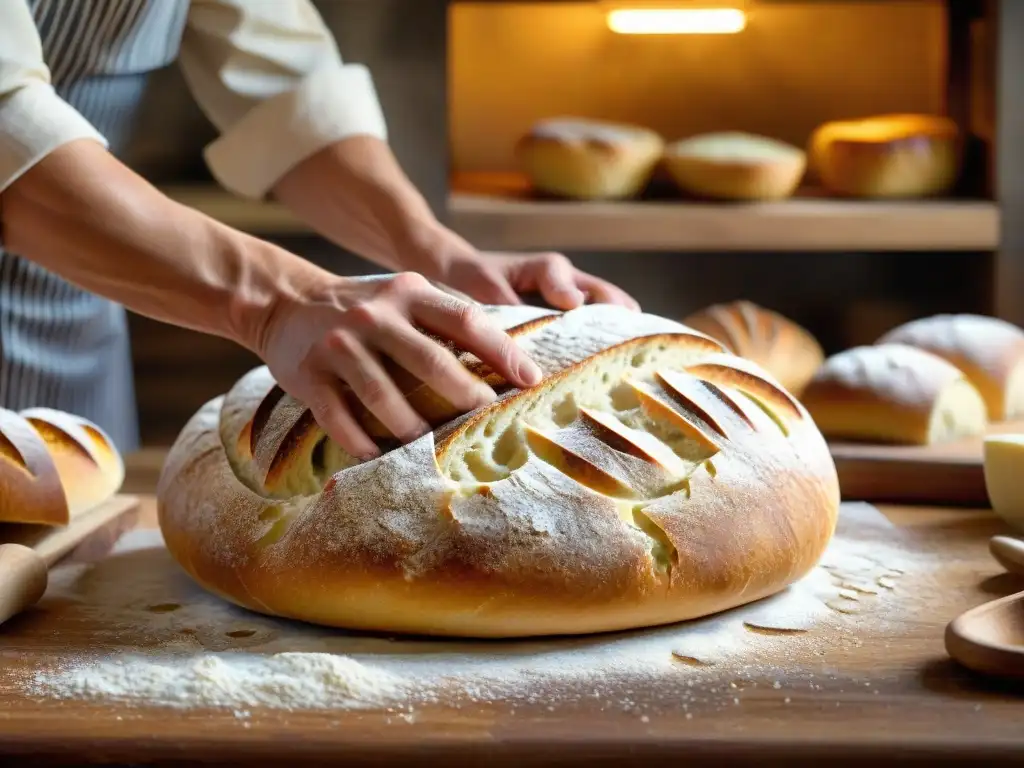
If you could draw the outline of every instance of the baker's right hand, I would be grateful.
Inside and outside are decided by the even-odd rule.
[[[462,366],[453,353],[424,333],[432,333],[474,354],[517,388],[532,386],[541,380],[541,370],[518,347],[512,339],[477,306],[439,290],[416,272],[367,278],[329,277],[277,300],[260,328],[256,350],[282,388],[310,408],[320,427],[349,454],[366,459],[380,454],[377,446],[356,421],[341,394],[342,382],[403,444],[427,432],[431,428],[413,408],[380,363],[380,355],[387,356],[458,408],[468,411],[493,401],[496,393]]]

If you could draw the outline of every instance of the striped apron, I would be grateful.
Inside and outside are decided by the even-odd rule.
[[[123,307],[81,289],[16,254],[0,251],[0,405],[12,409],[46,405],[91,419],[108,432],[120,450],[127,452],[138,448],[139,434],[126,311]],[[188,0],[1,0],[5,2],[27,2],[32,11],[56,91],[106,136],[113,154],[124,160],[139,139],[132,132],[138,123],[151,73],[172,63],[177,57],[188,8]]]

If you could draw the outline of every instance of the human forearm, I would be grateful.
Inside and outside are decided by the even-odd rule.
[[[5,247],[33,260],[70,281],[149,317],[228,338],[251,348],[258,342],[260,320],[278,297],[301,289],[303,283],[315,281],[324,273],[311,264],[272,245],[235,231],[167,198],[92,141],[76,141],[57,149],[12,184],[0,197],[0,218]]]
[[[386,143],[377,138],[362,136],[342,140],[309,157],[280,179],[274,189],[274,196],[327,238],[370,261],[393,270],[414,270],[432,278],[440,278],[447,263],[454,258],[477,255],[471,247],[440,224],[424,198],[406,176]]]

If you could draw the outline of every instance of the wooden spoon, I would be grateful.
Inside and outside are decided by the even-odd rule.
[[[995,536],[990,539],[989,550],[994,559],[1008,571],[1020,575],[1024,575],[1024,541],[1007,536]]]
[[[950,656],[969,669],[987,674],[1024,679],[1024,591],[979,605],[963,613],[947,626],[945,634],[945,646]],[[989,549],[994,559],[1010,572],[1024,575],[1024,541],[1006,536],[995,536],[990,539]]]
[[[945,646],[950,656],[969,669],[987,674],[1024,680],[1024,591],[977,606],[963,613],[948,625],[945,634]]]

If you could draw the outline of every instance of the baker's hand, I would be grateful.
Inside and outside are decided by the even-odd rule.
[[[519,294],[539,292],[542,298],[555,309],[569,310],[586,303],[603,303],[621,305],[633,310],[639,310],[639,303],[623,290],[604,280],[575,268],[568,258],[559,253],[522,254],[485,252],[452,259],[439,277],[442,282],[484,303],[493,304],[520,304]]]
[[[352,456],[369,458],[380,454],[376,445],[355,420],[341,393],[342,382],[403,443],[424,434],[430,427],[412,407],[380,363],[383,354],[420,379],[456,407],[467,411],[493,401],[496,393],[461,366],[454,354],[419,329],[451,341],[481,359],[518,388],[538,384],[542,372],[480,308],[440,291],[415,272],[369,278],[343,278],[330,276],[277,302],[265,321],[256,350],[283,389],[308,406],[325,432]]]

